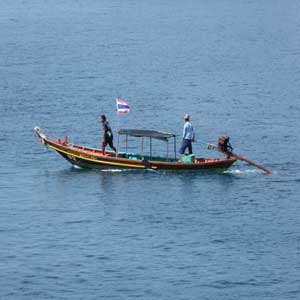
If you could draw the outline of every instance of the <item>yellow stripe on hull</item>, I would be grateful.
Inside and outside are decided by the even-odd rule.
[[[98,163],[108,164],[110,165],[126,167],[137,168],[145,169],[145,166],[141,165],[128,164],[119,162],[113,162],[93,159],[80,156],[75,154],[71,154],[68,152],[60,149],[54,146],[49,144],[50,147],[55,150],[59,152],[61,152],[65,154],[69,155],[82,159]]]

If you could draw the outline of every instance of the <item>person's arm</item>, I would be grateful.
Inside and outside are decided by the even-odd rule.
[[[184,124],[183,133],[183,139],[185,139],[187,131],[187,126],[186,125],[187,123]]]
[[[107,126],[106,124],[103,124],[103,131],[102,129],[103,135],[102,137],[103,139],[104,142],[106,138]]]
[[[193,125],[191,129],[192,129],[192,141],[195,142],[195,131]]]

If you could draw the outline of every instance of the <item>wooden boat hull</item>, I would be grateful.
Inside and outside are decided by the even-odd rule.
[[[57,152],[69,162],[74,165],[84,168],[96,168],[100,169],[107,168],[143,169],[162,170],[188,170],[193,171],[198,170],[225,169],[229,168],[236,160],[236,158],[220,158],[196,159],[195,163],[184,163],[176,161],[164,161],[136,159],[130,159],[126,157],[116,157],[110,152],[106,152],[104,156],[100,150],[73,145],[67,142],[48,138],[39,132],[37,133],[43,144],[48,146]]]

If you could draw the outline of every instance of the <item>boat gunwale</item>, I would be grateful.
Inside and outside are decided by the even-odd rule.
[[[68,144],[64,145],[56,140],[50,139],[46,139],[46,140],[50,147],[57,151],[61,151],[68,155],[74,156],[82,159],[93,160],[91,161],[107,163],[112,162],[116,164],[128,163],[132,166],[146,167],[145,163],[156,167],[161,166],[178,167],[179,169],[187,167],[193,167],[193,168],[209,166],[221,164],[232,164],[237,160],[234,158],[214,158],[204,159],[204,161],[199,161],[195,163],[186,163],[170,161],[160,161],[149,159],[150,160],[138,159],[133,159],[121,157],[108,156],[100,154],[101,150],[94,150],[90,148],[79,146],[72,144]],[[52,144],[56,145],[55,149]],[[61,148],[63,149],[57,149],[56,147]],[[80,148],[82,149],[75,149]]]

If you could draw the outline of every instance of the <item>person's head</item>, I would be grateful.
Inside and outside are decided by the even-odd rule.
[[[101,115],[100,120],[102,123],[106,121],[106,116],[105,115]]]
[[[190,115],[186,114],[184,115],[184,119],[186,122],[190,120]]]

